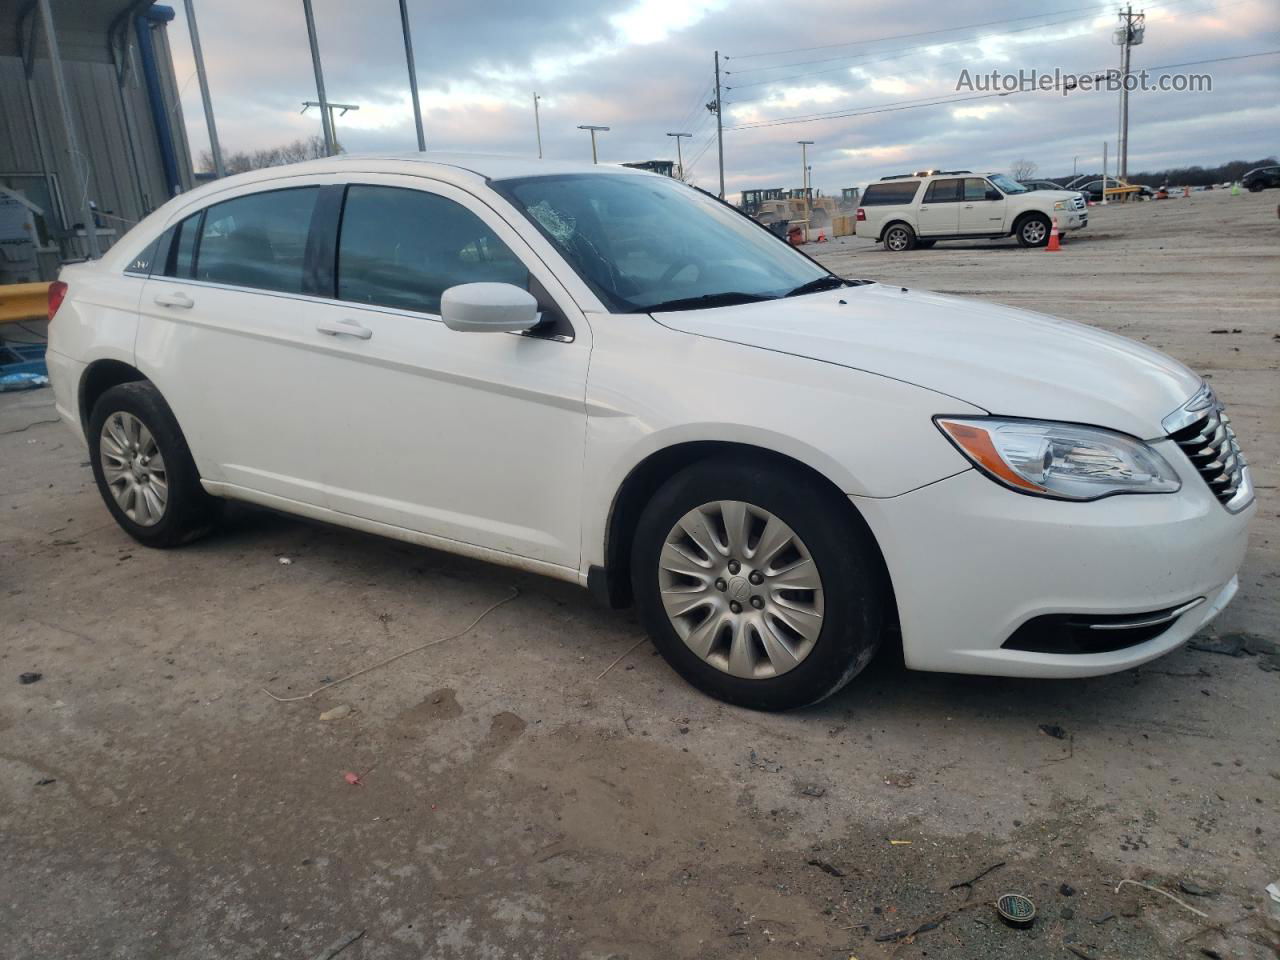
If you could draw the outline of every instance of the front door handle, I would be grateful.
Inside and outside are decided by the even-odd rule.
[[[194,302],[191,297],[181,292],[174,292],[167,294],[159,294],[155,296],[154,301],[158,306],[182,308],[187,309],[194,307]]]
[[[318,332],[332,336],[350,336],[362,340],[369,340],[372,336],[373,331],[354,320],[344,319],[339,321],[318,323],[316,328]]]

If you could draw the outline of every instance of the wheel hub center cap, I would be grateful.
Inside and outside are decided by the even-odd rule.
[[[727,592],[730,599],[739,603],[744,603],[751,597],[751,586],[747,579],[740,576],[735,576],[729,580]]]

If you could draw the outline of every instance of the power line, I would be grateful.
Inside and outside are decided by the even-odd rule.
[[[820,71],[806,72],[788,77],[742,84],[736,87],[728,86],[729,90],[772,85],[806,77],[832,73],[840,73],[864,64],[856,64]],[[962,63],[970,62],[971,58],[961,59],[928,64],[931,69]],[[743,99],[725,101],[727,105],[755,102],[766,97],[762,95]],[[1193,7],[1183,13],[1192,13],[1210,9],[1217,9],[1221,6],[1213,2],[1203,7]],[[881,57],[866,62],[873,63],[902,58],[910,54],[895,54],[891,56]],[[1058,37],[1050,37],[1023,45],[1028,46],[1059,41]],[[1170,0],[1165,6],[1177,3],[1191,2],[1190,0]],[[987,35],[991,37],[1007,35],[1002,33]],[[954,43],[968,42],[957,39]],[[1042,24],[1039,26],[1050,26],[1055,24]],[[926,48],[936,46],[930,43]],[[1238,1],[1228,5],[1237,5]],[[971,40],[984,39],[976,37]],[[1072,21],[1057,21],[1061,23]],[[918,49],[913,47],[907,50]]]
[[[1017,90],[952,97],[940,96],[933,98],[922,98],[918,101],[896,101],[863,107],[856,110],[837,112],[821,115],[804,115],[776,118],[748,123],[726,128],[726,130],[745,130],[828,120],[914,109],[930,106],[973,101],[1012,96],[1021,93],[1056,92],[1056,88],[1043,89],[1036,87],[1029,90]],[[1262,57],[1280,55],[1280,49],[1249,54],[1145,67],[1148,72],[1198,65],[1236,61]],[[1108,68],[1093,71],[1077,72],[1076,76],[1094,75],[1105,72]]]
[[[890,40],[907,39],[982,27],[1054,16],[1065,13],[1074,13],[1098,8],[1098,3],[1091,6],[1051,11],[1033,15],[982,22],[913,33],[885,36],[868,39],[821,45],[809,47],[760,52],[730,57],[726,56],[725,60],[736,60],[838,48],[842,47],[868,44]]]
[[[926,43],[885,51],[874,51],[870,53],[782,64],[767,68],[755,68],[751,71],[834,62],[840,60],[878,62],[905,57],[918,50],[929,49],[945,45],[972,43],[1038,29],[1095,18],[1072,17],[1061,20],[1037,24],[1033,26],[975,36],[957,38],[943,42]],[[788,80],[826,73],[841,72],[849,69],[858,64],[850,63],[843,66],[821,70],[806,71],[787,77],[751,81],[747,83],[730,85],[727,89],[739,89],[752,86],[780,83]],[[750,71],[739,71],[733,76]],[[878,56],[886,53],[891,55]]]

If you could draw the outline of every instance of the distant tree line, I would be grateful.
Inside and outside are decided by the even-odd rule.
[[[248,152],[223,153],[225,172],[230,175],[257,169],[282,165],[325,157],[324,140],[319,135],[304,139],[299,139],[285,145]],[[199,165],[202,172],[214,172],[214,164],[211,152],[206,150],[199,156]],[[338,152],[343,152],[339,145]]]
[[[1254,161],[1235,160],[1213,167],[1193,166],[1172,168],[1160,171],[1135,173],[1128,176],[1128,182],[1156,187],[1166,183],[1175,186],[1202,186],[1240,180],[1246,172],[1258,167],[1278,165],[1275,155]],[[1054,177],[1053,181],[1064,185],[1072,179],[1071,177]],[[1101,178],[1102,173],[1092,174],[1092,179]],[[1111,171],[1110,176],[1116,175]]]

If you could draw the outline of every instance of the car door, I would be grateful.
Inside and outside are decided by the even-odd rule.
[[[260,494],[315,505],[322,504],[320,471],[327,458],[315,421],[319,401],[331,388],[341,369],[336,359],[317,351],[313,318],[309,317],[304,262],[311,221],[319,206],[321,179],[293,180],[288,188],[240,192],[181,219],[163,237],[165,248],[142,291],[136,351],[139,367],[153,380],[174,411],[204,480],[231,485],[242,494]]]
[[[962,180],[957,178],[932,181],[926,190],[918,212],[919,235],[925,236],[955,235],[958,231],[958,219]]]
[[[510,224],[476,197],[456,187],[422,178],[372,174],[346,187],[341,226],[334,242],[334,297],[313,311],[313,327],[329,355],[342,361],[319,413],[328,431],[324,477],[329,506],[339,512],[458,542],[576,570],[580,553],[580,488],[586,424],[584,395],[590,349],[590,328],[565,290]],[[462,333],[447,328],[440,317],[440,297],[448,287],[468,282],[503,282],[525,287],[538,298],[545,324],[532,334]]]
[[[1000,233],[1005,230],[1007,200],[997,188],[984,178],[964,178],[963,183],[963,198],[959,205],[959,232],[963,234],[991,234]]]

